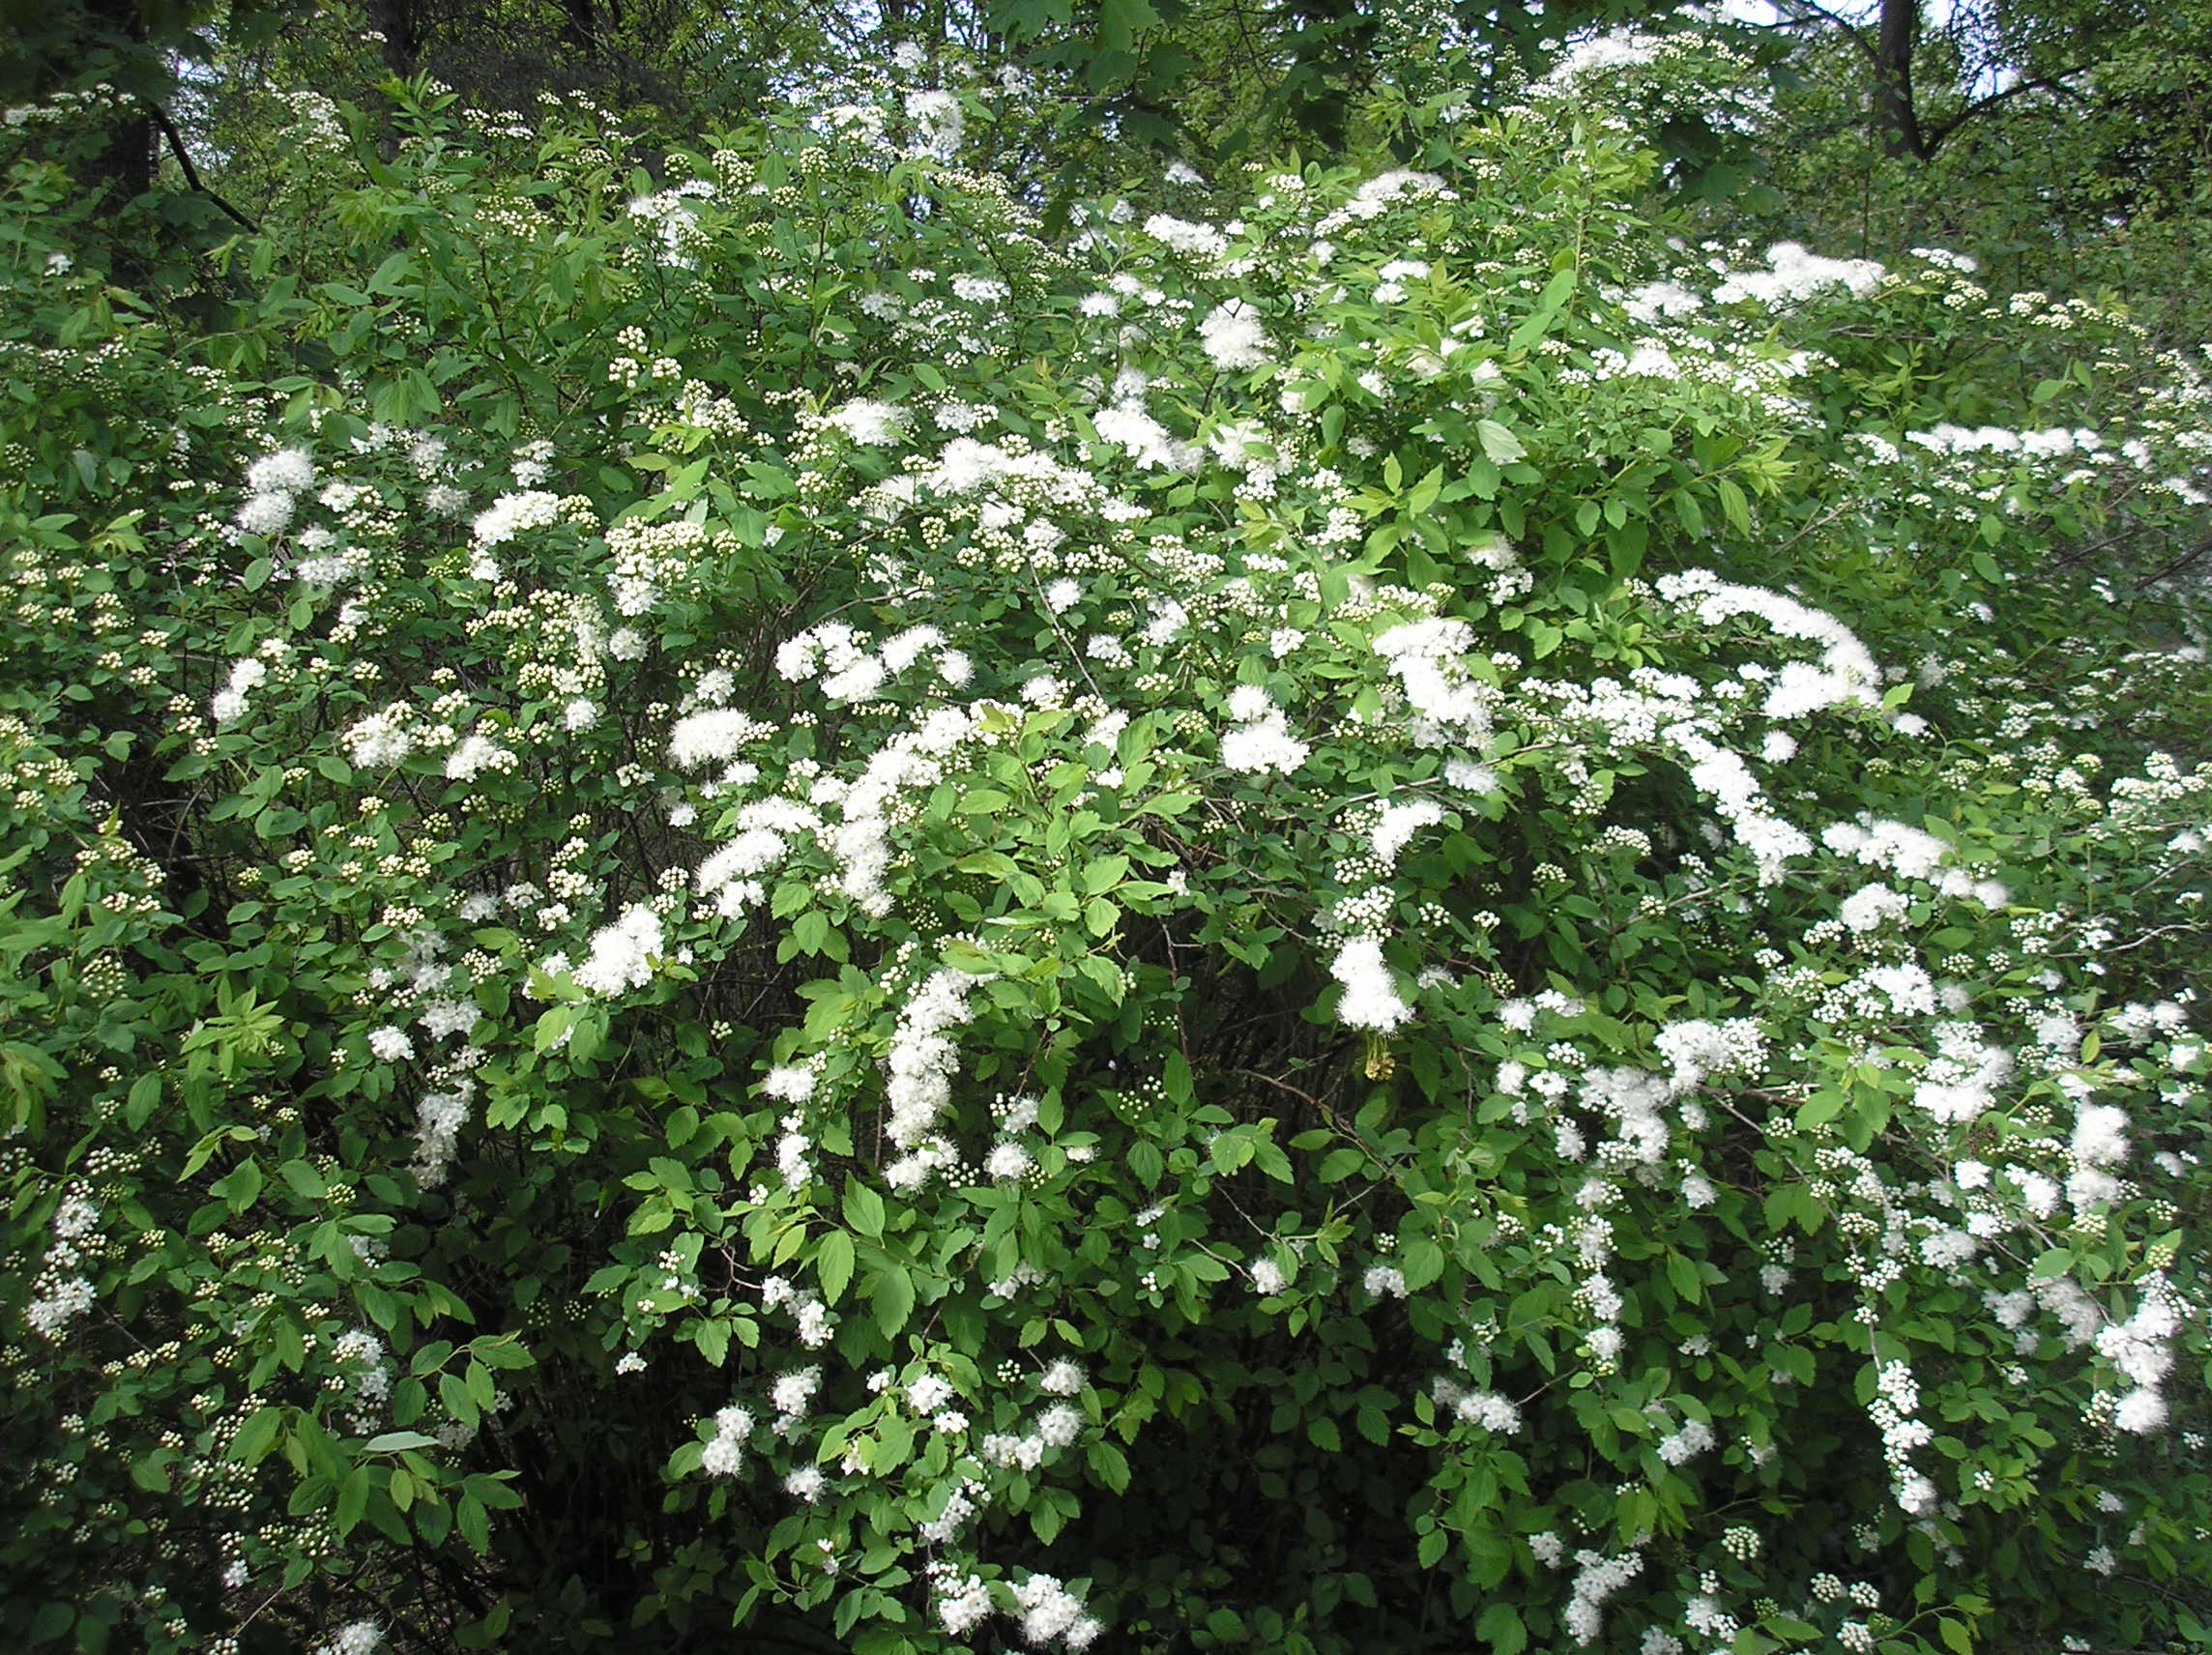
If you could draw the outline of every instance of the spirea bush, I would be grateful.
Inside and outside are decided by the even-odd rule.
[[[2113,305],[1986,291],[1940,250],[1897,267],[1679,241],[1641,192],[1656,161],[1607,109],[1698,54],[1632,40],[1578,58],[1501,116],[1429,105],[1418,165],[1175,173],[1051,222],[1042,192],[965,164],[1032,91],[906,66],[645,167],[589,105],[481,119],[420,84],[379,117],[292,99],[297,172],[187,305],[122,287],[60,241],[61,174],[10,160],[0,847],[8,1437],[0,1624],[11,1648],[636,1648],[1911,1651],[2206,1640],[2205,915],[2212,793],[2197,548],[2206,533],[2206,364],[2152,352]]]

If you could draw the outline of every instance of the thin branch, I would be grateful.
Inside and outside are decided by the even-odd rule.
[[[1810,25],[1816,18],[1840,28],[1870,61],[1877,57],[1875,45],[1868,38],[1863,27],[1811,0],[1782,0],[1789,9],[1785,21],[1801,26]]]
[[[250,232],[258,232],[258,226],[223,197],[204,184],[187,151],[182,136],[162,106],[149,101],[145,104],[156,124],[166,138],[190,189],[204,195],[231,219]]]
[[[2037,76],[2020,80],[2000,91],[1977,100],[1964,107],[1925,135],[1927,150],[1931,154],[1968,121],[1994,106],[2027,91],[2048,91],[2080,101],[2081,95],[2064,83],[2066,76],[2081,73],[2080,69],[2061,71],[2057,76]]]

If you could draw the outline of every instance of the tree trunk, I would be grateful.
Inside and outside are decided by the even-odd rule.
[[[417,73],[422,44],[413,0],[364,0],[364,8],[370,26],[382,36],[381,52],[384,62],[393,74],[404,79]]]
[[[83,181],[90,189],[108,191],[100,211],[105,217],[152,189],[155,164],[155,129],[151,114],[137,113],[123,120],[111,131],[107,143],[86,170]],[[109,48],[126,57],[142,53],[146,45],[145,20],[135,0],[87,0],[86,15],[91,26],[91,45]]]
[[[1913,54],[1917,42],[1919,19],[1918,0],[1882,0],[1875,56],[1874,113],[1876,128],[1889,155],[1926,159],[1927,151],[1917,117],[1911,78]]]
[[[597,27],[592,0],[564,0],[564,22],[561,32],[564,43],[585,60],[595,60],[598,52]]]

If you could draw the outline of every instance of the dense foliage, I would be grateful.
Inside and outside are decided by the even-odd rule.
[[[644,166],[615,115],[581,98],[483,117],[420,79],[370,110],[299,93],[259,105],[288,162],[186,287],[120,282],[73,225],[69,146],[94,157],[129,100],[66,95],[8,117],[0,620],[0,1108],[8,1112],[0,1639],[76,1649],[852,1648],[1953,1650],[2209,1643],[2204,966],[2212,797],[2202,584],[2212,380],[2109,301],[1986,290],[1953,251],[1874,262],[1688,238],[1650,203],[1652,121],[1753,118],[1742,61],[1693,39],[1586,41],[1492,113],[1450,92],[1406,104],[1407,164],[1176,169],[1060,213],[1048,184],[975,167],[977,132],[1061,118],[1019,73],[963,73],[915,52]]]

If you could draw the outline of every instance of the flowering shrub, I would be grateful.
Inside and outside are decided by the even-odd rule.
[[[2211,702],[2185,550],[2204,532],[2204,364],[2150,352],[2115,310],[1982,291],[1940,252],[1904,268],[1672,242],[1636,197],[1653,160],[1592,108],[1648,51],[1585,54],[1497,120],[1433,105],[1421,165],[1162,182],[1048,235],[1021,185],[960,167],[997,98],[910,70],[625,178],[621,136],[589,108],[481,131],[417,87],[391,161],[318,109],[291,199],[235,246],[231,324],[197,332],[44,245],[37,168],[12,174],[1,932],[12,1456],[3,1624],[16,1643],[177,1649],[570,1646],[748,1637],[865,1651],[1224,1647],[1904,1651],[2203,1637],[2206,1523],[2202,938],[2212,771],[2184,747]]]

